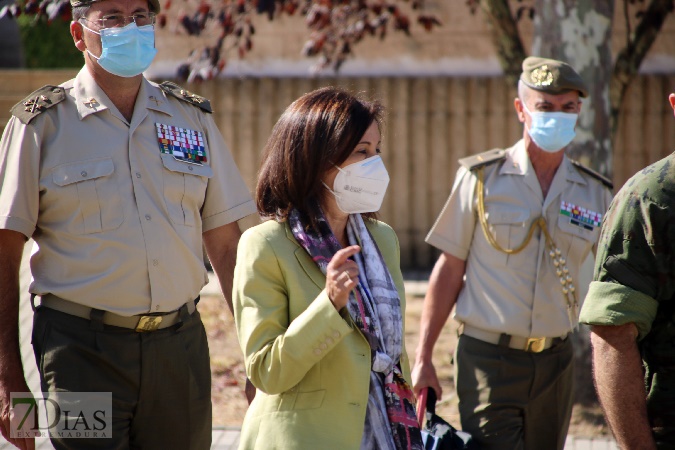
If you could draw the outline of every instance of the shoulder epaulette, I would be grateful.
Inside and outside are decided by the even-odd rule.
[[[459,163],[464,167],[469,170],[473,170],[505,159],[506,155],[506,151],[502,149],[493,149],[488,151],[467,157],[459,159]]]
[[[158,85],[165,93],[185,102],[192,104],[194,106],[198,107],[208,113],[213,113],[209,100],[184,89],[173,82],[166,81]]]
[[[570,160],[575,167],[599,181],[611,190],[615,189],[614,188],[612,181],[595,171],[583,165],[575,160]]]
[[[46,85],[30,94],[30,95],[15,105],[10,110],[11,114],[16,117],[24,124],[28,124],[41,113],[54,106],[65,99],[65,88],[58,86]]]

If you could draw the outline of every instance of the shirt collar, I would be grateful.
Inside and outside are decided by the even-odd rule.
[[[587,183],[586,179],[580,174],[577,168],[573,165],[571,160],[566,156],[565,156],[561,165],[565,167],[566,171],[566,180],[577,183],[582,185],[586,185]]]
[[[136,105],[141,106],[141,99],[145,102],[144,105],[147,109],[150,109],[172,116],[172,111],[170,107],[169,102],[164,92],[154,83],[149,82],[144,78],[143,83],[139,92],[139,100]]]
[[[500,174],[526,175],[530,166],[529,158],[527,154],[523,140],[522,139],[506,151],[506,159],[500,170]]]
[[[105,93],[98,85],[85,66],[80,71],[75,79],[73,87],[73,93],[80,121],[89,115],[109,109],[116,110],[113,103]],[[172,115],[167,99],[162,90],[143,77],[135,106],[135,108],[146,108]]]
[[[73,87],[73,94],[80,121],[89,115],[103,111],[112,107],[112,102],[94,80],[85,65],[76,76]]]

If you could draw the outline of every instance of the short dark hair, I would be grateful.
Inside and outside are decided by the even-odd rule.
[[[72,7],[72,20],[76,22],[83,18],[86,18],[87,14],[91,8],[91,4],[87,4],[89,5],[85,5]]]
[[[316,225],[316,213],[313,206],[317,202],[321,204],[329,193],[322,183],[323,175],[335,165],[339,165],[347,159],[369,127],[375,122],[381,130],[383,109],[379,102],[364,100],[338,87],[326,87],[305,94],[290,105],[277,121],[265,146],[256,189],[256,205],[261,216],[283,222],[294,207],[309,218],[312,225]],[[367,213],[365,217],[375,218],[375,213]]]

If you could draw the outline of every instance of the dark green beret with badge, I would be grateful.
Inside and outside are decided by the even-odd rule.
[[[99,1],[105,1],[103,0],[70,0],[71,7],[89,6],[93,3]],[[160,7],[159,0],[148,0],[152,12],[156,13],[160,13]]]
[[[532,89],[556,95],[572,90],[578,91],[581,97],[587,97],[588,93],[586,85],[580,75],[568,64],[564,62],[556,60],[532,56],[526,58],[522,64],[522,72],[520,79],[523,83]]]

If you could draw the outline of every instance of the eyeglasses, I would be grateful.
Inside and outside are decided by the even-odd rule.
[[[126,16],[118,14],[113,14],[105,16],[100,19],[91,20],[84,18],[81,19],[91,23],[97,23],[100,29],[123,27],[133,22],[138,26],[145,26],[155,24],[156,18],[156,14],[153,12],[144,12],[142,13],[137,13],[130,16]]]

